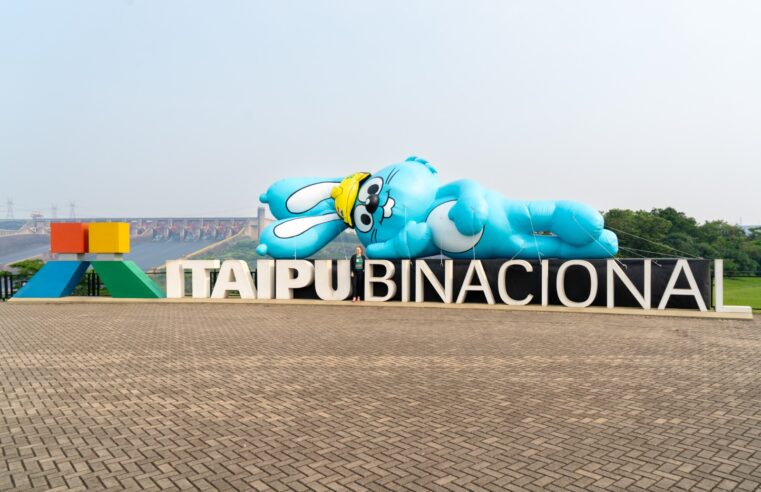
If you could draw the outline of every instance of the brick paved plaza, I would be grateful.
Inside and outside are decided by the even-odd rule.
[[[0,304],[0,371],[3,395],[0,401],[0,489],[168,489],[381,490],[392,489],[469,490],[758,489],[761,482],[761,322],[707,320],[473,310],[223,304],[109,304],[24,305]]]

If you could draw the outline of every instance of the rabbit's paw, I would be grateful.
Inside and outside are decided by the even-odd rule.
[[[458,199],[454,206],[449,210],[448,217],[454,222],[455,226],[460,233],[466,235],[474,235],[480,232],[484,227],[488,218],[488,204],[483,196],[475,195],[467,195]]]

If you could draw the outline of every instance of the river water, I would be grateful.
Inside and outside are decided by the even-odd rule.
[[[146,241],[133,244],[129,255],[125,255],[125,259],[132,260],[144,270],[153,268],[164,265],[167,260],[177,259],[199,250],[215,242],[214,240],[201,240],[192,242],[179,242],[170,241],[160,242]]]

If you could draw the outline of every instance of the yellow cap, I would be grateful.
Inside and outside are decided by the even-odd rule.
[[[331,196],[335,202],[335,208],[337,213],[348,226],[353,227],[352,218],[351,214],[356,200],[361,182],[368,178],[371,174],[364,172],[358,172],[344,178],[341,183],[333,188],[331,192]]]

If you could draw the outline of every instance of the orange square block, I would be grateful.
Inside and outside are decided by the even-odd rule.
[[[88,253],[88,224],[84,223],[55,222],[50,224],[51,229],[50,233],[51,251],[53,253],[75,254]]]

